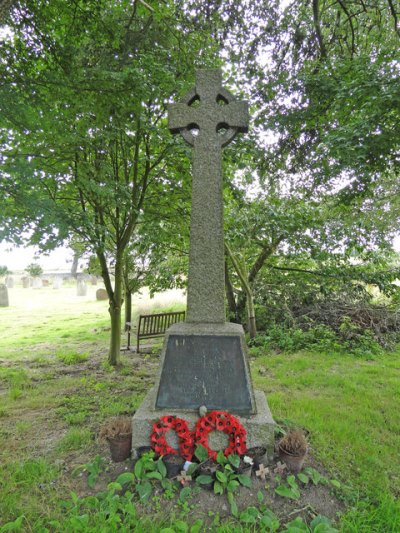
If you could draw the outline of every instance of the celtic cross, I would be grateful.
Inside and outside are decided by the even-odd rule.
[[[180,133],[194,149],[193,160],[192,199],[191,217],[187,308],[187,322],[198,323],[225,323],[224,287],[224,251],[222,177],[222,148],[232,141],[238,132],[246,132],[248,128],[249,116],[247,101],[236,101],[231,93],[222,87],[222,79],[221,70],[197,70],[195,88],[190,91],[182,102],[168,105],[169,130],[173,133]]]

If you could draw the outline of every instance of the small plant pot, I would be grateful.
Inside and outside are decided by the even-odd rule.
[[[148,453],[154,450],[153,449],[151,446],[142,446],[137,448],[136,449],[136,455],[138,459],[142,457],[145,453]],[[159,457],[158,453],[154,455],[154,460],[157,460]]]
[[[110,449],[111,457],[114,462],[121,462],[130,457],[131,452],[132,434],[125,434],[119,436],[115,438],[109,438],[107,439],[109,443]]]
[[[265,464],[268,462],[267,459],[267,452],[266,448],[261,446],[259,446],[248,449],[245,455],[253,459],[253,466],[254,470],[258,470],[260,465],[261,464]]]
[[[162,460],[167,470],[167,478],[172,478],[178,476],[183,469],[185,463],[185,459],[179,455],[169,454],[162,457]]]
[[[302,470],[306,454],[300,455],[294,455],[289,453],[280,447],[278,447],[278,451],[280,459],[285,463],[289,471],[293,473],[297,473]]]
[[[213,488],[216,472],[219,466],[213,459],[208,459],[199,465],[196,471],[196,476],[205,475],[211,476],[213,479],[213,481],[207,484],[201,484],[201,487],[206,490],[213,490]]]
[[[238,468],[236,469],[234,469],[237,474],[246,475],[244,476],[251,477],[252,472],[253,468],[253,464],[249,464],[241,460],[241,461]]]

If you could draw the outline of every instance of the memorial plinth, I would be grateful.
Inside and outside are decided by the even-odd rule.
[[[222,410],[238,416],[247,431],[247,447],[265,445],[271,454],[273,447],[274,424],[264,394],[260,392],[254,394],[250,376],[245,338],[242,326],[226,322],[224,294],[224,244],[223,225],[222,148],[232,141],[238,132],[247,132],[249,116],[247,103],[236,101],[232,94],[222,87],[221,71],[217,70],[201,70],[197,72],[195,88],[187,94],[181,103],[168,106],[169,128],[172,133],[180,133],[193,148],[193,170],[187,308],[187,319],[185,323],[176,324],[167,331],[162,351],[160,372],[155,387],[148,395],[133,419],[132,449],[149,444],[152,423],[163,415],[175,415],[186,419],[191,427],[195,425],[201,405],[209,410]],[[218,437],[215,445],[224,448],[223,441]]]

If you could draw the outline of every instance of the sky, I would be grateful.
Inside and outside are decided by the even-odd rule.
[[[12,272],[22,272],[32,262],[38,263],[45,271],[52,271],[56,270],[64,272],[71,270],[73,255],[72,251],[67,248],[59,248],[55,250],[48,255],[44,255],[39,253],[37,248],[32,246],[20,247],[17,248],[5,243],[0,243],[0,266],[6,266]],[[394,247],[396,251],[400,252],[400,235],[394,239]]]
[[[17,272],[24,271],[27,266],[33,262],[37,263],[46,271],[58,270],[63,272],[71,270],[73,255],[72,250],[65,248],[59,248],[47,255],[40,254],[37,248],[32,246],[18,247],[13,247],[9,244],[5,243],[0,243],[0,266],[6,266],[12,272]]]

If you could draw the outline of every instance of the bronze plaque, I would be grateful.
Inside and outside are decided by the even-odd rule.
[[[244,355],[239,336],[187,335],[170,335],[167,346],[156,403],[156,408],[163,408],[196,410],[204,404],[208,410],[218,409],[241,414],[250,414],[252,410],[250,390],[244,360]]]

